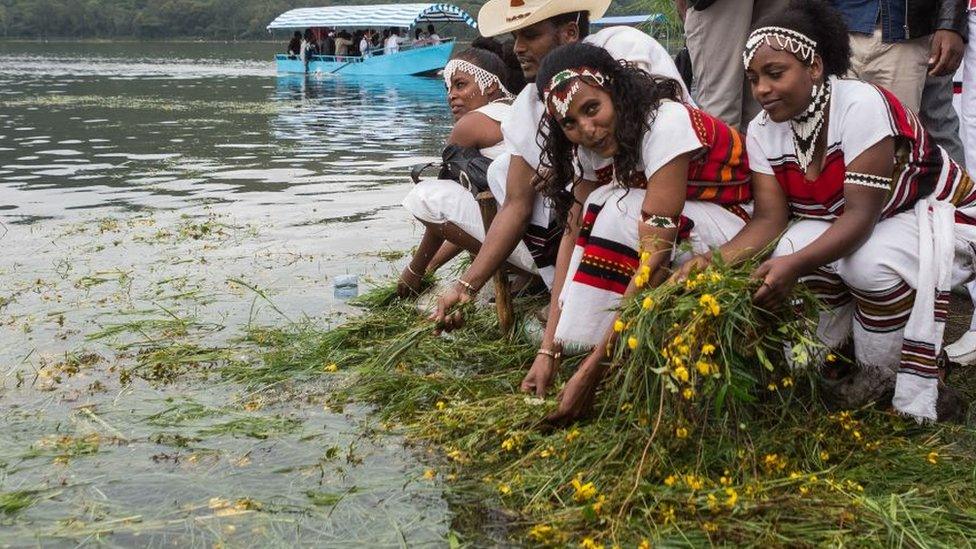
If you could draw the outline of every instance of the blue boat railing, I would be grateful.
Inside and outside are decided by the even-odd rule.
[[[312,55],[309,60],[311,62],[327,62],[350,63],[356,63],[363,62],[366,58],[382,56],[383,52],[382,46],[376,48],[375,53],[368,56],[340,56]],[[276,61],[284,61],[289,60],[298,61],[301,59],[298,55],[284,54],[276,54]],[[417,46],[407,45],[402,46],[397,53],[402,53],[406,51],[421,49],[432,46],[431,44],[426,44]],[[454,42],[456,38],[446,38],[441,40],[440,44],[432,44],[439,45]]]

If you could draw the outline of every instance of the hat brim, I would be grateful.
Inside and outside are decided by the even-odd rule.
[[[553,0],[523,17],[508,21],[507,15],[510,0],[490,0],[479,10],[478,26],[482,35],[486,37],[492,37],[512,32],[535,24],[558,15],[582,11],[588,11],[591,22],[602,17],[608,10],[612,0]]]

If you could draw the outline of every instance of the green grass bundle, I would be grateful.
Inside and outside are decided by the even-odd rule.
[[[614,369],[607,390],[613,392],[605,401],[604,415],[612,411],[626,421],[650,418],[679,439],[687,438],[697,429],[707,427],[735,430],[740,422],[752,417],[758,404],[770,404],[782,408],[798,405],[793,393],[800,376],[809,379],[807,365],[820,346],[814,341],[818,304],[813,295],[800,285],[796,287],[791,302],[776,311],[766,311],[753,306],[752,297],[762,281],[752,278],[753,263],[731,268],[718,262],[680,283],[669,283],[639,292],[623,304],[620,317],[614,326],[619,342],[614,352]]]

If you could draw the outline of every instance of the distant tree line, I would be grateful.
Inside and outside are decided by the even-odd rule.
[[[195,38],[221,40],[261,39],[269,37],[265,26],[275,17],[290,8],[311,6],[398,3],[411,0],[257,0],[0,0],[0,36],[31,38],[99,38],[128,37],[152,39],[165,38]],[[613,13],[631,13],[639,11],[654,11],[658,4],[666,7],[671,4],[670,0],[617,0],[612,7]],[[467,10],[475,17],[483,2],[476,0],[452,2]]]

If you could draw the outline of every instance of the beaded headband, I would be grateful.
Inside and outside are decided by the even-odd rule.
[[[505,86],[497,75],[470,62],[462,59],[453,59],[447,63],[442,74],[449,90],[452,86],[452,81],[455,73],[459,71],[471,75],[475,80],[482,94],[485,94],[488,88],[493,84],[497,84],[500,91],[504,94],[506,98],[512,98],[513,96]]]
[[[603,88],[607,79],[600,71],[586,67],[580,67],[573,69],[566,69],[555,74],[550,81],[544,92],[544,98],[551,115],[558,113],[560,117],[565,117],[576,94],[582,89],[578,80],[571,86],[565,88],[565,84],[574,79],[582,79],[587,82]],[[564,88],[563,92],[558,88]]]
[[[816,52],[817,42],[800,32],[781,27],[762,27],[753,31],[747,40],[743,54],[743,61],[746,71],[753,58],[760,47],[765,44],[778,51],[788,51],[805,63],[812,64]]]

